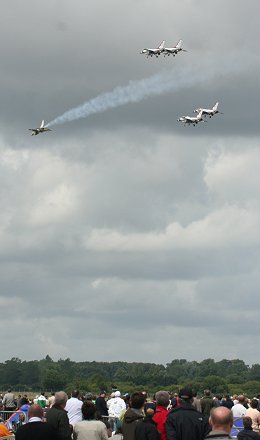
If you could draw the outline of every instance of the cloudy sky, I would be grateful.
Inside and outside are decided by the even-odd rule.
[[[15,355],[26,360],[44,358],[47,353],[54,359],[69,357],[73,360],[169,362],[176,357],[190,360],[240,358],[251,364],[258,361],[260,295],[260,159],[259,88],[260,84],[259,27],[260,0],[241,1],[237,0],[155,0],[44,0],[1,0],[0,24],[1,77],[0,86],[0,294],[1,318],[0,322],[1,342],[1,362]],[[39,125],[42,119],[49,122],[66,111],[118,86],[148,78],[158,74],[162,84],[171,76],[172,86],[168,92],[82,119],[53,127],[53,132],[31,137],[28,129]],[[218,100],[223,114],[195,127],[184,127],[175,120],[182,115],[191,115],[196,107],[211,107]],[[156,47],[164,38],[168,46],[174,45],[180,37],[187,51],[175,57],[146,58],[139,53],[145,47]]]

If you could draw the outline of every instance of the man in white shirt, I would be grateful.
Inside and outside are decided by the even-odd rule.
[[[82,410],[81,412],[83,402],[79,399],[79,394],[80,394],[78,390],[73,390],[71,394],[71,398],[67,401],[65,409],[66,410],[68,414],[69,422],[73,427],[77,422],[82,421]]]
[[[234,405],[231,409],[232,413],[234,418],[241,417],[245,416],[246,411],[246,407],[244,405],[245,401],[245,397],[243,395],[239,395],[238,398],[238,403]]]

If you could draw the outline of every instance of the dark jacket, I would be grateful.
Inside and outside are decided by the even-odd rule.
[[[241,431],[240,431],[237,436],[238,440],[259,440],[259,434],[251,429],[245,429]]]
[[[130,408],[128,408],[125,413],[122,425],[122,431],[124,440],[135,440],[135,432],[136,426],[138,421],[142,420],[144,416],[141,412],[141,411]]]
[[[208,422],[208,418],[199,412],[193,407],[191,403],[183,402],[180,407],[173,409],[169,414],[166,420],[166,431],[168,440],[203,440],[210,431],[211,429]]]
[[[226,399],[221,401],[221,406],[223,406],[229,409],[231,409],[234,405],[233,401],[230,399]]]
[[[212,431],[206,436],[205,440],[226,440],[232,438],[227,432],[223,431]]]
[[[160,435],[158,432],[156,427],[156,423],[153,421],[151,417],[147,416],[140,420],[136,423],[135,434],[135,440],[160,440]]]
[[[97,412],[102,416],[108,416],[108,410],[106,402],[104,397],[99,396],[96,400],[95,404],[96,406]]]
[[[38,422],[34,421],[36,422],[30,422],[26,424],[19,427],[15,435],[15,439],[18,440],[57,440],[57,435],[53,428],[48,425],[47,423],[43,422]]]
[[[46,420],[47,424],[51,426],[57,433],[58,439],[61,440],[71,440],[71,428],[69,422],[68,416],[67,415],[67,411],[66,411],[57,405],[54,404],[46,413]]]
[[[214,402],[212,398],[210,397],[204,397],[200,400],[201,408],[201,412],[209,417],[211,409],[214,407]]]

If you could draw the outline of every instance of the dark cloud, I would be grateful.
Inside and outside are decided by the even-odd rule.
[[[2,4],[0,22],[1,59],[0,168],[0,302],[2,314],[0,329],[3,333],[12,316],[12,323],[7,340],[2,341],[2,361],[15,355],[25,359],[42,358],[48,353],[54,358],[67,357],[74,359],[145,361],[165,363],[175,358],[200,359],[242,358],[247,362],[258,361],[250,348],[258,342],[255,332],[259,311],[259,246],[260,238],[258,110],[259,68],[259,1],[252,0],[249,7],[235,0],[212,2],[185,0],[179,4],[165,0],[161,2],[147,1],[78,2],[77,6],[66,0],[48,0],[36,6],[32,0],[25,2],[14,1]],[[31,138],[28,129],[38,125],[43,118],[48,122],[64,112],[116,87],[160,73],[163,82],[170,72],[174,87],[166,93],[83,119],[54,127],[52,132]],[[194,108],[212,106],[218,100],[223,113],[196,127],[184,127],[175,120],[180,116],[193,113]],[[156,45],[164,39],[172,46],[180,37],[187,51],[175,57],[145,59],[139,52],[145,47]]]

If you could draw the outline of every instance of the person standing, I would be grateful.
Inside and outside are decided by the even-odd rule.
[[[137,423],[143,419],[144,415],[143,411],[145,402],[145,397],[142,393],[136,392],[131,395],[130,402],[130,407],[126,411],[124,415],[122,426],[122,431],[124,440],[135,440],[135,431]]]
[[[79,398],[80,394],[78,390],[73,390],[71,394],[71,398],[69,399],[68,400],[66,404],[65,411],[67,411],[67,413],[69,420],[70,425],[74,426],[76,423],[82,420],[82,410],[81,412],[83,402]]]
[[[244,418],[243,416],[243,423],[244,429],[240,431],[237,435],[237,439],[240,440],[259,440],[259,434],[253,430],[252,425],[252,419],[249,417],[245,416]]]
[[[255,432],[259,433],[260,421],[260,413],[257,408],[258,407],[258,403],[257,399],[253,398],[251,401],[251,407],[247,409],[246,410],[245,416],[248,417],[250,417],[252,421],[252,428]]]
[[[239,395],[237,399],[238,399],[238,403],[234,404],[234,405],[231,409],[234,418],[239,418],[245,416],[246,411],[246,407],[244,406],[245,402],[245,398],[244,395]]]
[[[195,409],[192,404],[193,398],[193,391],[189,388],[180,389],[179,396],[181,403],[179,407],[174,409],[170,411],[166,420],[166,428],[167,440],[203,440],[210,431],[211,429],[208,421],[208,417],[202,414]]]
[[[136,424],[135,433],[135,440],[161,440],[161,437],[157,429],[156,424],[153,420],[154,410],[151,408],[144,406],[145,417],[137,422]]]
[[[46,393],[42,392],[41,393],[37,400],[37,404],[38,404],[44,409],[46,406],[46,399],[45,394]]]
[[[73,440],[108,440],[108,436],[107,429],[106,425],[101,421],[95,419],[95,415],[96,411],[95,405],[90,401],[84,401],[82,407],[82,412],[83,420],[75,424],[73,431]]]
[[[34,439],[41,440],[58,440],[57,435],[53,428],[48,425],[48,424],[43,422],[43,410],[41,406],[37,404],[34,404],[30,406],[28,414],[29,422],[19,427],[16,433],[15,438],[17,440],[30,440]]]
[[[98,412],[101,417],[105,416],[106,418],[108,415],[108,410],[105,398],[106,396],[106,392],[102,390],[97,398],[95,403],[97,412]]]
[[[57,434],[58,440],[71,440],[71,427],[69,423],[69,419],[65,408],[68,398],[67,394],[63,391],[55,392],[55,402],[53,406],[47,411],[46,416],[46,423],[50,426],[55,430]]]
[[[15,411],[16,409],[15,396],[11,391],[11,389],[8,389],[8,391],[4,396],[3,401],[3,405],[5,409],[5,411]]]
[[[201,408],[201,413],[208,417],[210,416],[210,412],[211,410],[215,405],[214,406],[214,401],[212,397],[209,389],[205,389],[207,390],[204,390],[204,397],[200,400]]]
[[[153,417],[153,421],[155,422],[157,429],[157,430],[160,434],[161,438],[161,440],[167,440],[165,423],[169,412],[167,408],[168,408],[170,401],[170,397],[168,392],[166,391],[158,391],[155,395],[156,402],[156,406],[155,413]]]
[[[225,407],[219,406],[220,407],[213,408],[210,413],[210,417],[209,422],[212,430],[206,437],[207,440],[226,440],[231,438],[230,434],[233,423],[233,418],[231,410]]]

